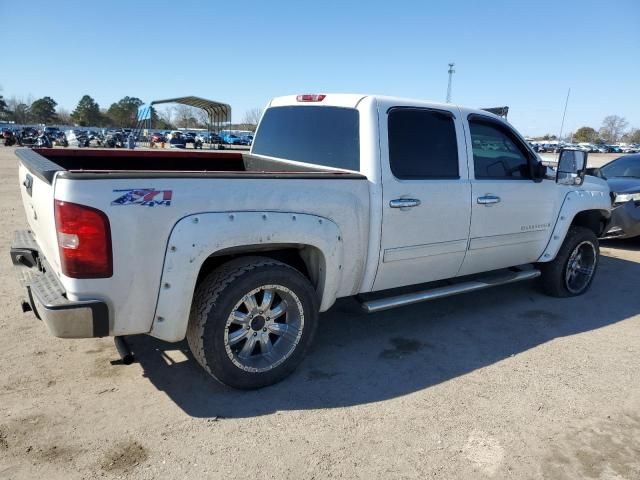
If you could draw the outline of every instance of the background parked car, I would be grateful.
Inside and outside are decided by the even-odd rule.
[[[169,141],[169,144],[171,148],[186,148],[186,141],[184,135],[181,133],[183,132],[175,131],[171,133],[171,137]]]
[[[166,142],[166,138],[163,133],[159,132],[154,132],[156,133],[152,133],[150,137],[150,141],[154,143],[159,143]]]
[[[52,137],[52,138],[55,137],[60,133],[60,129],[57,127],[48,126],[44,128],[44,133]]]
[[[234,134],[228,133],[224,133],[221,135],[222,143],[227,144],[234,145],[238,145],[242,144],[242,139],[238,136]]]
[[[185,142],[185,144],[187,144],[191,143],[191,144],[195,143],[196,139],[196,134],[193,132],[186,132],[182,134]]]
[[[620,157],[610,162],[599,169],[591,169],[587,172],[605,178],[611,190],[612,204],[611,218],[604,236],[608,238],[630,238],[640,236],[640,154],[633,154]]]
[[[636,153],[640,152],[640,148],[636,145],[628,145],[621,147],[622,154],[623,153]]]
[[[20,131],[18,133],[18,143],[22,146],[31,146],[36,144],[37,139],[38,135],[38,131],[34,128],[30,127],[25,127]]]

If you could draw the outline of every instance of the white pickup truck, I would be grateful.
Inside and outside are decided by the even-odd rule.
[[[312,342],[320,313],[332,307],[337,298],[357,295],[364,309],[371,312],[540,276],[543,291],[558,297],[580,295],[589,288],[599,262],[598,236],[603,232],[611,205],[607,184],[599,178],[585,176],[586,152],[561,151],[557,173],[546,168],[520,135],[507,122],[487,112],[452,105],[378,96],[330,94],[287,96],[271,100],[261,120],[249,155],[240,152],[138,151],[82,149],[19,149],[19,181],[30,230],[17,232],[10,254],[28,290],[24,310],[33,310],[55,336],[68,338],[116,336],[116,343],[125,335],[146,334],[174,343],[186,337],[195,358],[215,379],[237,388],[256,388],[280,381],[298,365]]]

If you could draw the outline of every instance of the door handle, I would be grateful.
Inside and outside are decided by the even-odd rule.
[[[499,203],[501,201],[500,197],[494,195],[488,194],[487,195],[480,197],[477,198],[477,203],[487,205]]]
[[[389,202],[389,206],[392,208],[406,208],[419,206],[421,203],[420,199],[401,198],[399,199],[394,199]]]

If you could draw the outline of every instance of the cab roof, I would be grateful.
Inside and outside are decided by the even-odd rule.
[[[311,105],[320,106],[330,106],[348,108],[357,108],[358,104],[367,99],[371,99],[380,105],[391,106],[413,106],[417,107],[450,110],[459,110],[461,114],[466,115],[474,113],[494,118],[503,122],[506,120],[484,109],[464,107],[460,105],[426,100],[380,95],[333,93],[325,94],[307,94],[289,95],[277,97],[271,100],[268,107],[285,106],[307,106]],[[302,100],[303,95],[305,97],[318,97],[318,100]]]

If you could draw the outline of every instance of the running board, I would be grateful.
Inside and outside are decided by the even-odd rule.
[[[484,280],[480,279],[417,292],[363,302],[361,307],[368,313],[373,313],[393,308],[446,297],[487,288],[536,278],[541,275],[540,270],[531,270],[519,271],[492,277]]]

